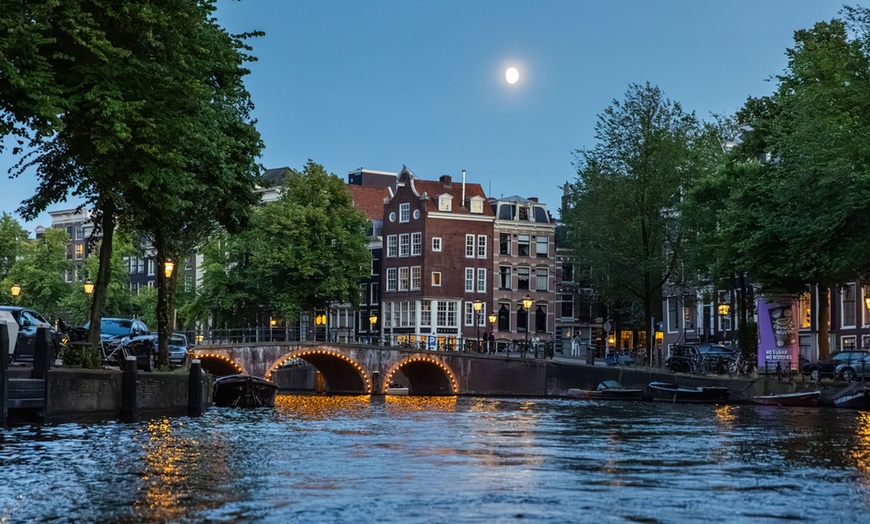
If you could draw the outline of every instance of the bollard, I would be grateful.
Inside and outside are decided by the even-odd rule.
[[[48,370],[50,367],[50,358],[51,346],[49,342],[50,326],[47,324],[40,324],[37,329],[34,347],[34,357],[31,378],[33,379],[46,380]]]
[[[195,359],[191,362],[189,375],[188,394],[188,412],[189,416],[202,416],[202,411],[203,397],[202,393],[203,379],[203,374],[201,364],[201,360]]]
[[[132,355],[128,355],[124,364],[122,386],[122,411],[121,415],[124,420],[133,420],[137,415],[137,392],[138,368],[137,357]]]
[[[8,413],[7,403],[8,395],[8,386],[7,379],[9,338],[7,324],[0,318],[0,427],[5,426]]]

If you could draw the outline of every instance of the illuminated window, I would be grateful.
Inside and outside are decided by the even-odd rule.
[[[440,287],[441,285],[441,273],[439,272],[432,272],[431,277],[432,286],[436,286]]]

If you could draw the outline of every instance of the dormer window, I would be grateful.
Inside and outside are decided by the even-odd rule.
[[[443,194],[438,197],[438,210],[444,212],[450,212],[452,209],[452,201],[453,197],[448,194]]]
[[[483,208],[484,200],[479,197],[474,197],[470,199],[470,212],[476,214],[483,214]]]

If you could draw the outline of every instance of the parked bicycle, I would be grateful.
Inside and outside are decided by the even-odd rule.
[[[742,376],[749,376],[754,374],[756,366],[752,359],[746,358],[742,352],[741,352],[736,360],[730,362],[728,368],[729,377]]]

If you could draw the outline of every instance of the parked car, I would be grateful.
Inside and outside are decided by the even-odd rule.
[[[819,380],[826,377],[834,378],[837,367],[846,364],[850,364],[863,358],[870,355],[870,352],[862,350],[848,350],[833,353],[830,359],[809,362],[805,362],[801,367],[801,374],[808,375],[814,380]]]
[[[178,367],[184,365],[185,360],[189,351],[193,347],[189,343],[186,335],[182,333],[172,333],[169,338],[168,345],[168,360],[170,365]],[[152,336],[157,337],[159,333],[155,332],[152,332]]]
[[[117,345],[123,345],[128,355],[136,356],[138,368],[153,372],[155,365],[157,350],[156,338],[150,332],[145,324],[137,319],[109,318],[102,318],[100,326],[100,337],[103,344],[107,348]],[[83,328],[89,328],[89,322]]]
[[[18,326],[18,331],[15,346],[9,359],[10,363],[14,361],[33,361],[37,329],[42,324],[49,326],[49,343],[51,347],[51,356],[57,359],[61,345],[61,336],[44,316],[32,309],[14,306],[0,306],[0,310],[10,314]]]
[[[711,360],[711,364],[709,368],[722,373],[727,371],[729,362],[737,360],[738,352],[734,349],[724,346],[712,344],[699,345],[701,346],[689,345],[674,345],[671,350],[671,354],[666,361],[666,367],[675,372],[690,372],[693,360],[699,356],[706,357]]]
[[[847,363],[843,363],[836,366],[835,371],[835,376],[840,377],[847,381],[863,378],[870,376],[870,354],[867,354],[862,357]]]

